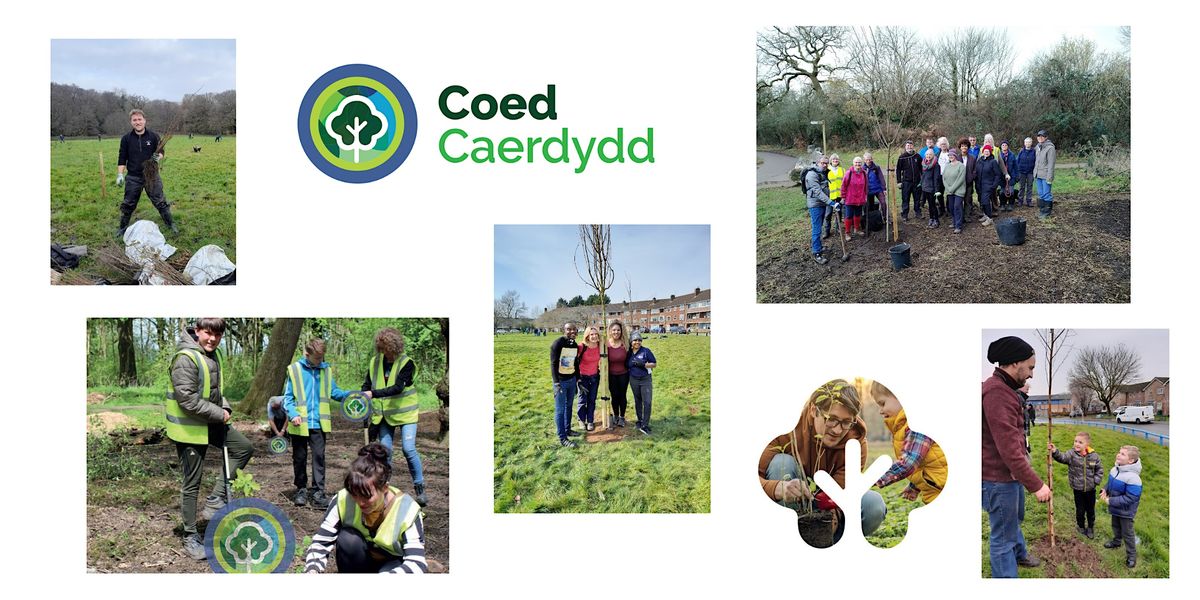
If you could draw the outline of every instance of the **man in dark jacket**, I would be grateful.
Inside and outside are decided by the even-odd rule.
[[[173,220],[168,203],[165,199],[161,175],[148,183],[143,173],[143,163],[149,160],[160,161],[163,155],[159,148],[160,138],[158,134],[148,129],[144,114],[139,108],[129,111],[132,130],[121,138],[118,156],[118,169],[117,186],[125,185],[124,201],[120,204],[121,218],[117,234],[118,239],[122,237],[140,200],[143,189],[163,219],[163,224],[173,232],[179,232]]]
[[[1036,361],[1032,346],[1017,337],[1009,336],[992,342],[988,347],[987,361],[998,365],[992,376],[983,382],[982,391],[983,422],[982,427],[982,504],[989,517],[989,549],[992,578],[1016,578],[1018,566],[1034,567],[1040,564],[1039,560],[1029,555],[1021,527],[1024,516],[1025,495],[1022,487],[1034,493],[1039,503],[1051,499],[1051,490],[1033,470],[1025,446],[1022,426],[1023,414],[1020,398],[1016,391],[1032,376]]]
[[[840,203],[830,199],[828,172],[828,160],[825,156],[821,156],[812,168],[806,170],[804,174],[804,188],[806,192],[806,205],[809,211],[811,226],[811,250],[814,261],[821,265],[825,264],[829,261],[822,256],[823,248],[820,232],[827,212],[836,213],[840,208]]]
[[[993,148],[989,145],[984,145],[980,157],[977,159],[975,173],[978,183],[979,199],[983,216],[979,219],[983,225],[990,226],[994,215],[994,202],[997,197],[997,189],[1004,184],[1004,177],[999,162],[993,155]]]
[[[909,205],[911,196],[917,219],[921,217],[920,196],[919,187],[921,172],[921,156],[914,151],[913,141],[905,141],[904,152],[898,159],[896,169],[897,176],[900,186],[900,192],[902,204],[901,209],[901,216],[904,221],[908,221]]]
[[[578,445],[567,437],[580,434],[570,429],[571,413],[571,402],[576,397],[579,359],[578,345],[575,340],[577,329],[573,323],[566,323],[563,327],[563,336],[558,338],[552,345],[550,354],[552,383],[555,405],[555,413],[556,429],[560,444],[564,447],[574,448]]]
[[[864,163],[864,168],[868,176],[867,203],[864,218],[864,230],[869,234],[871,230],[870,225],[870,215],[878,208],[886,209],[887,197],[886,182],[882,168],[874,162],[872,153],[865,151],[863,155]],[[882,219],[886,219],[886,215],[882,215]]]
[[[1020,185],[1018,196],[1018,205],[1033,206],[1034,168],[1036,159],[1036,150],[1033,146],[1033,138],[1025,137],[1023,147],[1018,153],[1016,159],[1017,164],[1016,177]]]

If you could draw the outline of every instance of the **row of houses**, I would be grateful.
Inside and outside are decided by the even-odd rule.
[[[621,320],[630,330],[676,332],[685,331],[689,333],[705,335],[711,334],[711,290],[697,287],[689,294],[671,294],[667,299],[654,297],[648,300],[614,302],[605,307],[606,322]],[[547,310],[535,320],[538,325],[556,329],[566,322],[597,324],[602,321],[601,306],[585,306],[581,307],[561,307]]]
[[[1155,377],[1148,381],[1119,386],[1118,391],[1111,404],[1111,409],[1114,410],[1122,406],[1154,406],[1155,415],[1170,416],[1169,377]],[[1050,397],[1046,395],[1030,395],[1029,401],[1042,416],[1048,411],[1055,415],[1069,415],[1077,408],[1088,414],[1103,412],[1104,405],[1098,400],[1091,398],[1087,406],[1084,405],[1085,399],[1074,393],[1059,393]]]

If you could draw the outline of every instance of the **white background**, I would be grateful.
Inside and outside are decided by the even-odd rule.
[[[87,316],[451,316],[453,337],[454,434],[452,452],[450,576],[387,583],[389,592],[520,597],[823,595],[1009,596],[1013,594],[1178,596],[1196,581],[1195,475],[1189,433],[1195,383],[1181,367],[1196,364],[1195,326],[1183,307],[1193,305],[1192,222],[1174,218],[1192,211],[1192,33],[1179,10],[1116,2],[828,3],[682,4],[662,10],[650,2],[522,5],[460,2],[414,8],[401,3],[345,3],[171,2],[124,4],[62,1],[9,5],[3,20],[3,173],[5,282],[4,365],[10,426],[3,433],[5,541],[0,562],[8,592],[24,595],[45,590],[111,598],[154,593],[185,598],[242,593],[292,595],[378,593],[362,580],[312,578],[283,587],[272,577],[231,585],[213,576],[85,576],[84,325]],[[765,24],[856,23],[862,19],[893,24],[1133,23],[1135,161],[1132,305],[1098,306],[759,306],[755,304],[754,33]],[[496,223],[614,222],[711,223],[714,302],[711,515],[492,515],[491,356],[492,226]],[[980,580],[978,357],[980,328],[1046,327],[1170,328],[1175,401],[1173,582],[996,582]],[[50,39],[71,37],[230,37],[238,39],[238,285],[234,288],[52,288],[47,284],[48,176],[47,128]],[[871,548],[852,528],[840,545],[822,552],[807,547],[795,533],[794,518],[762,497],[753,468],[764,444],[793,425],[809,390],[833,376],[879,378],[901,397],[913,425],[937,439],[950,457],[951,479],[937,503],[913,514],[909,537],[892,551]],[[535,93],[557,84],[559,122],[584,137],[654,126],[656,165],[593,165],[581,176],[560,165],[453,165],[439,158],[436,138],[452,125],[437,112],[436,94],[454,82],[478,91]],[[310,83],[331,67],[354,62],[374,64],[396,75],[415,97],[420,123],[415,150],[400,170],[372,185],[342,184],[313,169],[300,149],[295,124],[299,101]],[[465,121],[470,133],[543,135],[556,127],[530,120],[482,123]],[[885,324],[867,335],[853,324],[869,311]],[[370,294],[399,263],[404,279],[385,278],[389,293]],[[325,286],[296,282],[326,274]]]

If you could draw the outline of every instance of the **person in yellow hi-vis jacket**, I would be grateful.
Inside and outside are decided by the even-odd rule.
[[[895,460],[887,472],[874,485],[881,489],[902,480],[907,480],[908,484],[901,495],[908,500],[920,499],[924,504],[929,504],[937,498],[945,485],[948,473],[947,460],[939,445],[926,435],[910,430],[904,410],[895,396],[886,386],[874,381],[870,385],[870,395],[877,405],[887,427],[892,435]]]
[[[329,502],[324,490],[325,478],[325,455],[326,435],[331,432],[332,416],[330,400],[343,400],[349,393],[336,385],[330,366],[324,360],[326,345],[322,339],[312,339],[305,346],[303,358],[288,367],[283,397],[283,405],[289,420],[287,429],[293,450],[294,483],[297,489],[294,499],[295,505],[304,506],[309,500],[309,493],[314,506],[325,508]],[[313,486],[310,493],[307,488],[308,449],[311,445],[312,459]]]
[[[166,434],[176,445],[182,478],[181,503],[184,537],[183,545],[186,555],[195,560],[206,560],[205,549],[197,528],[197,500],[203,474],[203,462],[208,446],[228,449],[230,476],[247,465],[253,454],[252,445],[244,435],[228,426],[232,408],[223,394],[224,364],[219,345],[226,328],[225,320],[218,318],[200,318],[181,338],[171,362],[170,378],[165,403]],[[226,481],[220,476],[206,500],[201,518],[208,519],[227,503]]]
[[[372,443],[360,449],[344,480],[344,487],[330,504],[319,530],[312,535],[312,542],[305,554],[305,573],[322,573],[326,571],[330,552],[334,550],[338,573],[398,573],[421,574],[428,572],[423,531],[423,519],[419,506],[414,499],[387,483],[392,471],[388,450],[378,443]]]
[[[423,507],[426,503],[425,487],[421,460],[416,448],[416,438],[419,413],[418,405],[419,399],[413,386],[416,367],[412,360],[404,354],[404,337],[397,329],[389,327],[376,332],[374,342],[377,353],[371,358],[362,390],[372,399],[369,440],[378,440],[387,450],[389,462],[393,455],[393,442],[395,431],[399,427],[402,449],[414,484],[416,500]]]

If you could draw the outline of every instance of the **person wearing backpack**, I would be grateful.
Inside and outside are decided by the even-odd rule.
[[[802,189],[805,193],[807,207],[809,211],[811,224],[811,249],[813,256],[813,260],[819,264],[825,264],[829,261],[822,256],[823,249],[821,235],[821,229],[827,210],[836,211],[840,209],[840,203],[831,199],[829,195],[829,181],[827,176],[828,166],[828,159],[822,155],[814,165],[807,168],[802,174],[801,181]]]

